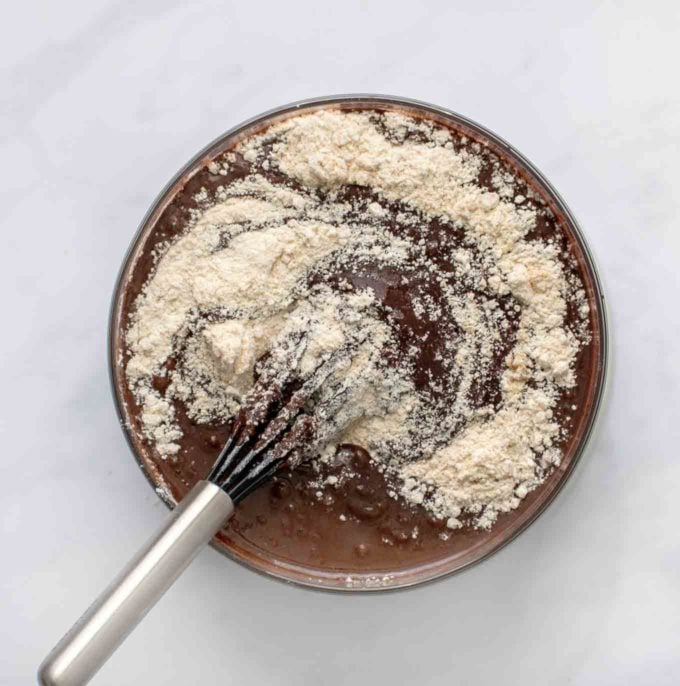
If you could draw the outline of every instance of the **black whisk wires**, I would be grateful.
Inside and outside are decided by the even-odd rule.
[[[275,357],[263,363],[258,380],[245,398],[232,423],[228,438],[208,477],[210,481],[221,487],[236,503],[272,476],[282,465],[296,466],[312,452],[317,438],[322,435],[320,425],[337,406],[347,391],[341,384],[329,384],[330,392],[324,395],[323,406],[315,407],[315,395],[339,367],[352,358],[352,353],[367,337],[363,334],[326,356],[302,379],[298,369],[309,340],[303,331],[289,338],[286,345],[277,349]]]

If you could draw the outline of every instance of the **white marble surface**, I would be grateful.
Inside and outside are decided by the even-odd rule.
[[[327,3],[27,0],[6,8],[0,21],[0,295],[2,306],[0,426],[3,440],[0,590],[0,685],[28,684],[42,656],[166,512],[136,468],[116,421],[107,376],[105,345],[109,299],[121,258],[142,214],[169,176],[207,141],[246,117],[300,97],[342,92],[372,91],[412,96],[457,110],[497,131],[529,156],[551,179],[580,219],[602,268],[612,313],[615,358],[608,406],[597,441],[563,494],[519,540],[473,571],[418,590],[367,598],[318,594],[267,581],[207,550],[95,679],[101,686],[240,683],[293,684],[676,684],[680,679],[680,426],[679,407],[680,113],[678,78],[680,16],[677,2],[354,2]]]

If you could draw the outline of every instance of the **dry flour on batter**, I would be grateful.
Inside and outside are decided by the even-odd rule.
[[[163,457],[178,453],[181,436],[173,403],[182,402],[190,418],[199,423],[224,422],[237,410],[261,356],[297,331],[304,331],[308,341],[300,366],[301,375],[348,345],[354,353],[334,371],[331,386],[346,388],[345,400],[315,446],[322,459],[330,459],[337,444],[352,442],[366,447],[395,484],[394,495],[426,508],[456,529],[467,519],[476,527],[490,527],[500,513],[513,509],[561,461],[558,444],[561,428],[553,413],[561,392],[574,385],[574,360],[587,335],[566,325],[568,303],[576,303],[580,318],[587,322],[588,308],[580,282],[565,272],[564,257],[555,243],[528,238],[539,211],[515,190],[513,176],[500,167],[492,174],[492,191],[477,183],[482,159],[445,129],[396,113],[324,111],[296,116],[240,143],[225,159],[211,163],[211,172],[227,176],[230,164],[249,164],[249,173],[197,198],[200,207],[184,233],[166,248],[137,301],[127,334],[129,383],[140,405],[143,430]],[[414,317],[441,324],[432,374],[424,380],[417,375],[429,334],[404,342],[403,312],[384,297],[395,274],[402,274]],[[418,227],[439,223],[465,236],[451,253],[450,266],[433,259],[432,246]],[[480,387],[497,379],[498,395],[480,393]],[[153,379],[166,376],[167,388],[161,393]],[[354,278],[357,272],[379,275],[371,280]]]

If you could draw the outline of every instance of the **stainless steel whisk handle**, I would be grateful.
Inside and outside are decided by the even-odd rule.
[[[232,515],[234,508],[231,498],[219,487],[208,481],[200,481],[171,513],[168,520],[129,563],[55,647],[39,668],[38,676],[41,686],[80,686],[86,684],[184,570],[197,554]]]

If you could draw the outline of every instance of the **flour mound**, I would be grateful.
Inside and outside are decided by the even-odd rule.
[[[450,130],[396,113],[344,112],[332,109],[294,116],[245,141],[210,165],[211,172],[224,175],[225,183],[215,192],[202,191],[196,198],[197,208],[183,233],[165,248],[135,304],[127,333],[127,380],[141,408],[142,430],[163,458],[179,453],[182,436],[176,417],[176,403],[181,403],[191,420],[204,424],[228,421],[253,382],[258,361],[291,336],[304,331],[306,343],[297,372],[303,378],[327,359],[340,360],[318,398],[335,409],[326,417],[316,450],[326,460],[342,442],[364,445],[396,484],[394,494],[447,520],[449,527],[491,527],[499,514],[513,509],[561,462],[559,440],[564,430],[554,411],[562,393],[575,385],[574,361],[587,341],[588,306],[580,280],[567,273],[565,256],[555,242],[530,237],[542,208],[517,191],[514,176],[498,164],[486,185],[479,182],[483,157]],[[389,301],[388,290],[400,288],[409,293],[409,316],[437,326],[436,375],[418,376],[429,334],[405,339],[404,311]],[[438,260],[431,233],[440,224],[456,239],[440,245],[448,260]],[[579,313],[579,326],[567,325],[569,311]],[[230,177],[232,167],[247,170]]]

